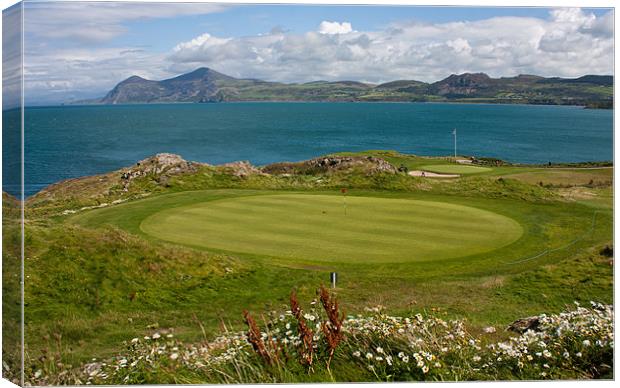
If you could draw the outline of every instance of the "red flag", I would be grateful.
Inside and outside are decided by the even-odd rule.
[[[345,188],[341,188],[341,192],[342,194],[346,194],[348,190]]]

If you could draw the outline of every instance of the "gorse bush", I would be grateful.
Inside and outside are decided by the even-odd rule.
[[[366,309],[368,314],[344,317],[333,295],[322,287],[306,312],[302,309],[295,293],[290,294],[291,310],[255,320],[249,312],[244,313],[248,331],[230,332],[225,328],[220,337],[197,344],[186,344],[177,340],[171,332],[161,331],[150,336],[132,339],[120,355],[104,361],[94,361],[83,366],[75,374],[75,384],[204,383],[261,383],[319,381],[449,381],[476,380],[613,378],[613,306],[592,302],[589,308],[578,306],[559,314],[531,317],[538,323],[524,332],[507,336],[505,341],[497,342],[496,328],[488,327],[479,335],[470,335],[463,320],[445,320],[434,314],[418,314],[408,317],[385,315],[380,307]],[[28,380],[33,384],[52,381],[40,370]]]

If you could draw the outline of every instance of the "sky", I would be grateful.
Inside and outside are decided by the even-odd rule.
[[[369,6],[243,5],[196,3],[97,3],[30,1],[24,5],[24,52],[25,96],[27,104],[54,104],[102,96],[119,82],[133,74],[158,81],[204,66],[232,76],[286,82],[306,82],[318,80],[353,80],[376,83],[405,78],[433,82],[455,73],[484,72],[494,77],[533,74],[545,76],[576,77],[586,74],[613,74],[613,11],[609,9],[567,8]]]

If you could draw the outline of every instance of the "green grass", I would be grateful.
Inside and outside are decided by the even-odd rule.
[[[162,328],[172,328],[180,340],[195,342],[203,340],[203,326],[208,339],[220,332],[221,324],[238,329],[242,327],[242,311],[247,308],[258,315],[284,309],[291,289],[296,288],[302,300],[311,301],[319,284],[329,282],[329,271],[339,272],[338,297],[346,314],[362,313],[366,307],[382,304],[390,314],[410,314],[439,308],[449,317],[466,317],[468,327],[475,332],[490,324],[500,328],[517,318],[534,314],[558,312],[575,300],[586,303],[592,300],[613,302],[613,269],[609,258],[599,253],[604,246],[613,244],[612,187],[541,187],[512,174],[542,171],[560,175],[566,183],[599,170],[577,171],[567,175],[559,169],[506,166],[444,182],[412,178],[403,173],[371,175],[351,172],[323,175],[238,177],[206,167],[193,174],[174,176],[165,186],[148,177],[136,181],[129,202],[61,217],[62,209],[83,207],[79,193],[72,194],[79,206],[63,197],[27,204],[26,245],[26,339],[27,365],[50,347],[50,336],[62,334],[63,362],[73,365],[117,353],[125,340],[149,334]],[[486,231],[475,244],[489,244],[504,237],[501,232],[515,223],[523,234],[512,236],[515,241],[454,253],[461,232]],[[383,151],[368,152],[415,170],[427,165],[456,166],[447,159],[418,157]],[[412,260],[366,256],[375,240],[390,241]],[[177,228],[189,235],[194,224],[221,234],[196,241],[166,242]],[[273,252],[277,243],[254,238],[252,233],[267,233],[271,236],[297,242],[303,249]],[[433,260],[421,253],[420,228],[438,242]],[[168,217],[162,225],[166,236],[154,236],[141,228],[158,217]],[[343,215],[340,187],[349,187],[347,217]],[[322,253],[339,248],[338,260],[326,261]],[[368,237],[355,242],[334,238],[346,234]],[[5,251],[19,241],[16,229],[14,242],[5,232]],[[434,232],[438,226],[446,224],[442,236]],[[383,217],[386,213],[395,218],[393,226]],[[5,261],[20,262],[6,254]],[[110,203],[118,196],[99,200]],[[166,225],[178,216],[177,225]],[[418,229],[408,230],[411,221]],[[218,220],[207,217],[217,212]],[[254,216],[253,223],[242,223]],[[138,199],[145,192],[150,196]]]
[[[521,236],[523,230],[516,221],[502,215],[476,208],[443,202],[354,196],[345,198],[335,195],[318,195],[289,194],[285,195],[265,195],[212,201],[161,211],[145,219],[141,225],[141,230],[152,236],[171,242],[241,253],[251,253],[295,260],[302,259],[329,262],[367,263],[378,262],[431,261],[465,256],[490,251],[513,242]]]
[[[535,171],[517,172],[512,174],[506,175],[507,178],[519,180],[531,184],[539,184],[561,186],[580,186],[592,184],[595,185],[610,185],[613,180],[613,169],[602,167],[598,168],[579,169],[575,168],[552,168],[535,170]]]
[[[427,171],[438,173],[451,174],[471,174],[487,172],[493,171],[492,168],[473,166],[456,164],[447,164],[445,165],[425,165],[420,168]]]

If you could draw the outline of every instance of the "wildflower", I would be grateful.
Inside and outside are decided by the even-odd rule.
[[[152,339],[148,336],[144,336],[144,340],[149,340]]]
[[[397,356],[399,356],[397,357],[401,359],[405,356],[404,352],[399,352]]]
[[[170,357],[172,360],[176,360],[179,356],[178,353],[172,353],[170,356]]]
[[[373,358],[373,354],[369,352],[370,353],[366,353],[366,357],[367,359],[371,359]]]
[[[383,348],[381,347],[377,347],[376,349],[377,353],[383,354],[384,352]]]
[[[583,341],[583,345],[587,347],[591,345],[589,344],[591,344],[589,340],[587,340],[587,339]]]
[[[131,341],[131,343],[137,343],[139,340],[139,338],[133,338]]]
[[[162,336],[158,333],[154,333],[152,337],[154,339],[158,339]]]
[[[378,355],[375,359],[378,361],[383,361],[383,357],[379,356]]]
[[[421,360],[417,362],[417,366],[421,368],[425,365],[423,361]]]
[[[577,352],[575,355],[580,358],[582,357],[582,353],[581,352]]]
[[[481,357],[477,355],[476,355],[472,358],[474,362],[479,362],[481,359]]]
[[[166,337],[169,338],[173,338],[173,334],[167,334]]]
[[[532,361],[533,359],[533,357],[532,356],[528,354],[526,357],[528,361]]]
[[[387,364],[391,366],[392,364],[392,360],[393,360],[392,356],[388,356],[390,355],[386,356],[386,360]]]
[[[426,365],[422,367],[423,374],[424,372],[425,374],[428,373],[429,370],[428,365],[427,367]]]
[[[551,368],[550,367],[548,364],[544,364],[543,367],[547,369]]]
[[[491,334],[491,333],[495,333],[496,331],[495,327],[489,326],[490,327],[486,327],[483,329],[484,333]]]
[[[564,351],[563,356],[564,358],[568,359],[570,356],[568,352],[566,351]]]
[[[353,356],[355,357],[359,357],[361,356],[361,352],[359,351],[355,351],[354,353],[353,351]]]
[[[550,358],[551,356],[551,354],[546,348],[543,352],[543,356],[546,358]]]
[[[35,378],[39,378],[42,374],[42,370],[40,369],[36,371],[34,375]]]

